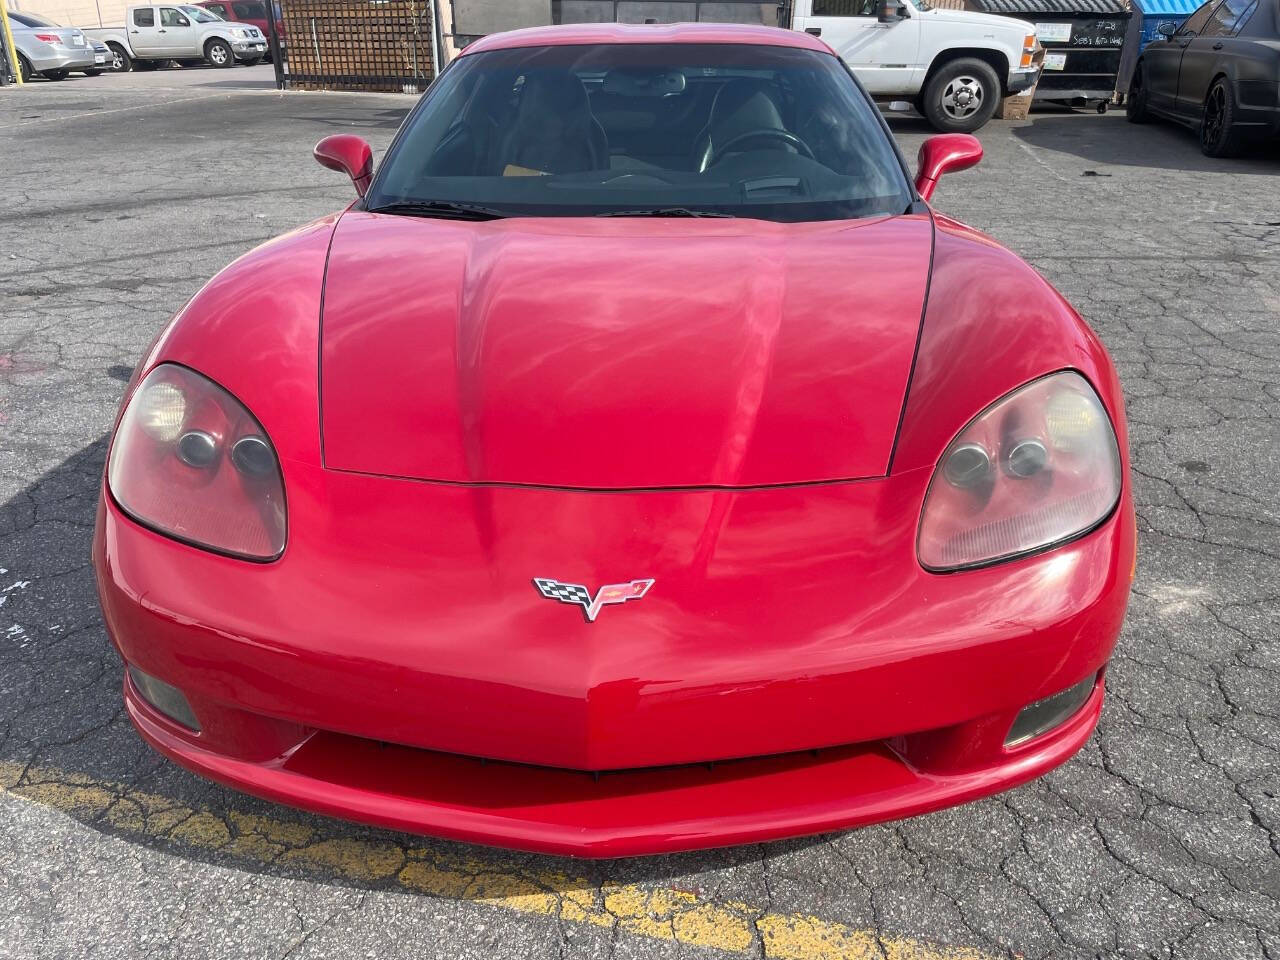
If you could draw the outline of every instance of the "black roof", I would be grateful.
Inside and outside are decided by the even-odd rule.
[[[1057,15],[1074,16],[1111,16],[1130,13],[1132,9],[1127,0],[969,0],[972,8],[979,11],[994,14],[1017,16]]]

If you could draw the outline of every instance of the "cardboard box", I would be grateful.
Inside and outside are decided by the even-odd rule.
[[[998,106],[994,114],[995,118],[1009,120],[1027,120],[1032,104],[1039,76],[1036,83],[1026,90],[1016,95],[1004,98]],[[1045,49],[1037,40],[1032,59],[1032,64],[1042,69],[1045,56]]]

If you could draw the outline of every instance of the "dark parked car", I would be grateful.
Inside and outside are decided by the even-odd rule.
[[[1198,128],[1201,147],[1206,156],[1222,157],[1236,155],[1250,145],[1280,135],[1280,0],[1207,0],[1176,31],[1172,25],[1161,24],[1162,39],[1147,45],[1135,69],[1126,101],[1128,120],[1141,124],[1158,115]]]

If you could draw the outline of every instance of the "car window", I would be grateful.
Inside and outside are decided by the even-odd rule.
[[[1208,37],[1233,36],[1243,24],[1256,5],[1256,0],[1222,0],[1204,28],[1200,36]]]
[[[1174,35],[1181,36],[1195,36],[1200,34],[1219,0],[1210,0],[1195,11],[1178,29]]]
[[[853,17],[867,17],[876,16],[876,0],[813,0],[812,11],[812,16]]]
[[[177,8],[160,8],[161,21],[161,25],[166,27],[189,26],[189,20]]]
[[[785,221],[829,220],[904,212],[912,198],[902,164],[876,111],[838,59],[826,52],[780,46],[684,43],[564,45],[502,49],[462,56],[438,81],[404,125],[367,198],[369,208],[405,203],[444,202],[484,206],[503,215],[580,216],[677,210]]]
[[[221,4],[212,3],[207,5],[205,8],[219,17],[225,19],[228,15],[227,7]]]
[[[266,19],[265,7],[260,3],[233,2],[232,7],[235,16],[244,19],[252,20],[259,19]]]
[[[59,28],[60,25],[39,16],[30,13],[10,11],[8,15],[10,20],[18,25],[33,28]]]
[[[134,25],[142,27],[151,27],[155,25],[154,8],[135,8],[133,15],[133,19]]]

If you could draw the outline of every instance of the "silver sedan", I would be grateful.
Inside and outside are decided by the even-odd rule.
[[[8,17],[22,77],[25,82],[38,73],[51,80],[62,80],[72,71],[98,70],[93,44],[79,29],[62,27],[40,16],[27,12],[10,11]]]

